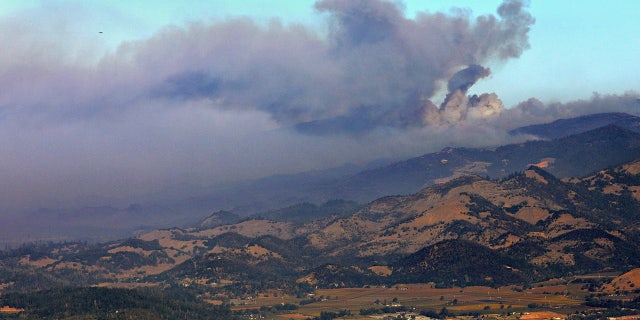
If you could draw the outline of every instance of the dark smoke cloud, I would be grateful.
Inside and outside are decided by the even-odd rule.
[[[338,166],[348,162],[361,163],[380,158],[411,156],[449,146],[473,146],[504,143],[510,139],[503,129],[517,123],[524,123],[611,106],[629,99],[600,96],[597,108],[589,103],[543,105],[533,101],[505,110],[497,96],[491,93],[468,96],[469,87],[490,72],[483,65],[495,60],[503,61],[519,57],[528,47],[528,31],[534,22],[523,1],[505,1],[495,14],[472,18],[467,14],[420,13],[413,19],[406,18],[400,6],[391,1],[327,0],[316,3],[317,12],[327,18],[328,28],[324,33],[299,24],[286,25],[276,19],[263,25],[246,18],[193,23],[185,27],[169,26],[147,39],[122,43],[115,51],[105,54],[95,32],[83,34],[69,22],[74,15],[51,15],[49,11],[0,21],[0,149],[4,150],[0,162],[0,214],[17,209],[58,206],[115,204],[124,206],[144,195],[161,190],[167,186],[187,185],[194,189],[222,182]],[[446,102],[434,101],[448,92]]]
[[[490,70],[483,67],[479,65],[472,65],[456,73],[449,79],[448,86],[449,93],[455,92],[456,90],[460,90],[461,92],[466,93],[470,87],[474,85],[479,79],[486,77],[490,74]]]
[[[354,100],[350,101],[350,109],[339,120],[344,123],[361,123],[365,119],[369,127],[357,126],[362,129],[370,130],[379,126],[424,126],[441,124],[443,116],[449,122],[461,121],[463,117],[447,117],[444,111],[444,104],[439,111],[430,100],[439,90],[439,82],[449,80],[449,96],[456,94],[453,87],[462,91],[457,95],[466,95],[466,91],[479,79],[488,75],[489,71],[478,64],[491,59],[505,59],[517,57],[528,47],[527,34],[534,20],[524,9],[521,1],[506,1],[498,10],[500,19],[493,16],[482,16],[473,21],[462,15],[454,16],[421,13],[415,20],[405,18],[399,7],[389,2],[371,1],[343,1],[327,0],[316,3],[316,8],[331,15],[332,26],[330,35],[331,51],[342,65],[346,77],[345,86],[358,85],[349,91],[355,93]],[[367,113],[363,118],[362,109],[377,109],[378,117]],[[455,108],[467,108],[465,98]],[[329,127],[334,127],[335,122],[330,120]]]
[[[326,0],[317,2],[315,8],[328,16],[329,32],[326,39],[299,25],[285,26],[276,21],[265,27],[258,26],[249,20],[241,19],[210,25],[196,24],[187,29],[169,29],[150,40],[122,50],[119,55],[133,56],[140,66],[163,81],[149,90],[158,97],[187,100],[212,99],[225,108],[253,109],[268,113],[274,120],[283,125],[294,125],[301,122],[310,122],[318,126],[327,121],[334,132],[351,131],[351,122],[363,133],[381,127],[424,126],[429,119],[428,114],[433,111],[431,104],[422,105],[419,100],[430,99],[441,89],[439,83],[443,81],[460,88],[463,93],[477,80],[489,72],[479,65],[492,59],[516,58],[528,47],[527,33],[534,20],[519,1],[507,1],[498,9],[499,17],[488,15],[472,20],[468,16],[420,13],[415,19],[407,19],[397,4],[381,0],[363,1]]]
[[[440,122],[444,122],[450,124],[455,124],[470,118],[486,118],[500,113],[504,108],[501,102],[495,94],[485,94],[478,96],[468,97],[467,94],[468,89],[475,84],[478,80],[487,76],[490,74],[490,70],[478,65],[472,65],[460,71],[459,71],[452,76],[448,83],[448,92],[446,97],[440,108]]]
[[[198,99],[218,96],[218,91],[222,83],[221,79],[214,77],[207,73],[199,71],[188,71],[181,74],[178,74],[167,78],[163,84],[159,85],[155,92],[156,95],[184,100],[191,99]]]
[[[511,39],[511,41],[503,42],[499,50],[499,53],[502,58],[511,57],[518,57],[522,54],[523,50],[528,49],[530,46],[528,42],[528,33],[535,20],[530,14],[523,13],[525,5],[525,1],[505,1],[498,9],[499,16],[503,19],[503,23],[500,27],[503,31],[503,36]]]
[[[392,39],[397,36],[398,27],[402,24],[405,19],[402,12],[394,3],[382,1],[375,1],[357,0],[353,1],[333,0],[323,0],[318,2],[314,5],[320,12],[331,12],[333,23],[331,30],[334,42],[337,48],[344,48],[377,43],[387,40]]]

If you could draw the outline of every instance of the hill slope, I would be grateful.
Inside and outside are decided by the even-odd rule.
[[[123,286],[153,285],[162,286],[195,286],[210,295],[236,296],[270,288],[285,288],[292,292],[313,286],[339,286],[375,284],[391,284],[410,281],[432,281],[439,285],[501,285],[511,283],[525,284],[532,281],[604,271],[628,271],[640,265],[640,201],[640,159],[619,166],[603,169],[583,178],[560,179],[536,166],[497,180],[473,176],[462,176],[406,196],[389,196],[377,199],[349,216],[334,216],[304,223],[261,219],[248,219],[237,223],[207,228],[155,230],[130,239],[97,245],[81,243],[43,244],[27,246],[1,253],[0,287],[12,291],[30,290],[69,284]]]
[[[640,155],[639,141],[640,123],[637,117],[625,114],[610,113],[563,120],[550,124],[538,126],[534,131],[520,130],[532,134],[549,132],[554,137],[580,132],[575,135],[547,141],[533,141],[503,146],[493,149],[451,148],[368,170],[355,165],[346,165],[338,168],[285,175],[278,175],[256,180],[203,187],[176,187],[151,195],[142,196],[136,203],[123,208],[107,206],[64,209],[43,209],[21,218],[0,220],[0,242],[13,243],[27,240],[26,235],[38,239],[59,240],[86,239],[94,241],[105,241],[158,228],[191,226],[200,222],[213,211],[225,210],[244,217],[262,212],[274,215],[279,208],[309,202],[308,217],[298,222],[316,218],[315,214],[324,212],[310,207],[335,199],[365,203],[387,195],[414,193],[425,187],[469,174],[499,178],[524,170],[531,164],[538,165],[560,178],[582,176],[602,168],[630,161]],[[233,222],[212,217],[205,225]],[[587,132],[580,131],[607,123],[609,127],[599,127]]]
[[[561,178],[582,176],[608,166],[617,165],[640,157],[640,134],[612,125],[610,125],[568,137],[547,141],[533,141],[503,146],[493,149],[447,148],[439,152],[428,154],[380,168],[362,172],[340,183],[336,188],[336,193],[344,197],[362,201],[391,194],[408,194],[416,192],[426,186],[445,181],[464,175],[472,174],[500,178],[515,172],[524,170],[529,166],[534,164]]]

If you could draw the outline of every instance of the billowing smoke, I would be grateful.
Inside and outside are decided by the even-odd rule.
[[[455,124],[468,119],[474,120],[491,118],[504,110],[504,106],[495,93],[489,94],[475,95],[471,97],[466,96],[468,89],[475,84],[478,80],[487,76],[490,74],[490,70],[478,65],[472,65],[453,75],[448,83],[448,93],[440,108],[441,120],[448,124]]]
[[[467,97],[452,97],[465,93],[474,82],[489,74],[481,65],[491,60],[504,60],[518,57],[528,46],[528,31],[534,21],[521,0],[507,0],[497,9],[497,14],[472,18],[467,14],[418,13],[415,19],[406,18],[398,3],[381,0],[320,0],[314,6],[328,20],[328,32],[321,34],[300,24],[285,25],[276,19],[264,26],[243,18],[210,23],[194,23],[186,28],[169,27],[148,40],[125,43],[115,52],[101,59],[95,68],[84,69],[72,65],[50,65],[52,57],[42,60],[36,55],[26,70],[3,70],[9,73],[20,72],[21,77],[7,86],[0,95],[0,103],[7,106],[18,105],[51,115],[70,114],[79,117],[100,116],[105,113],[115,117],[141,103],[178,104],[203,103],[214,109],[259,111],[267,114],[281,126],[294,126],[302,123],[322,129],[326,123],[338,129],[330,132],[370,131],[380,127],[421,127],[433,120],[438,123],[464,120],[456,109],[466,109]],[[431,99],[442,90],[441,83],[447,83],[454,104],[437,112]],[[15,48],[4,54],[32,57],[31,45],[19,52],[21,40],[9,40]],[[15,95],[28,84],[32,85],[28,95]],[[41,52],[59,52],[44,46]],[[492,112],[474,112],[479,116]]]
[[[449,80],[447,88],[450,94],[456,91],[460,91],[466,93],[470,87],[474,85],[479,79],[486,77],[490,74],[490,70],[478,65],[472,65],[467,68],[460,71],[453,75]]]
[[[476,81],[490,72],[480,65],[492,59],[502,60],[517,57],[528,47],[527,34],[534,21],[521,1],[507,1],[498,8],[498,16],[481,16],[474,20],[465,14],[452,15],[420,13],[415,19],[406,18],[397,3],[379,0],[363,1],[326,0],[315,3],[316,10],[328,16],[329,28],[325,38],[300,25],[285,26],[275,20],[265,28],[243,19],[208,25],[196,24],[186,30],[176,29],[168,30],[150,40],[122,50],[119,56],[133,56],[139,67],[157,79],[164,79],[159,83],[151,83],[150,95],[164,99],[193,100],[210,99],[212,107],[253,109],[266,113],[283,126],[298,125],[298,129],[312,133],[368,132],[379,127],[423,126],[433,120],[451,122],[464,120],[468,103],[466,92]],[[441,109],[442,116],[437,116],[430,101],[441,89],[439,84],[448,81],[449,97]],[[475,116],[492,115],[494,111],[470,112]]]
[[[640,93],[630,91],[620,95],[603,95],[596,93],[589,99],[578,100],[565,103],[556,102],[544,103],[538,99],[532,98],[522,102],[512,108],[504,110],[500,115],[493,120],[493,124],[498,127],[510,130],[521,126],[551,122],[558,119],[565,118],[569,118],[596,113],[617,112],[622,112],[638,116],[640,115]]]
[[[469,99],[466,92],[478,80],[489,75],[489,70],[479,65],[491,59],[505,59],[517,57],[529,46],[527,35],[534,20],[527,12],[523,11],[524,4],[520,1],[507,1],[498,8],[499,19],[493,16],[481,16],[474,21],[463,15],[450,17],[440,14],[419,14],[415,20],[406,19],[396,6],[389,2],[325,0],[315,4],[318,9],[330,12],[333,20],[331,38],[331,52],[337,56],[347,77],[346,86],[351,86],[354,100],[349,101],[350,107],[341,120],[345,123],[361,123],[365,118],[367,126],[357,126],[370,129],[379,126],[426,126],[458,123],[465,120],[489,117],[498,114],[503,108],[501,101],[493,94],[485,94]],[[441,81],[448,81],[448,95],[438,110],[430,99],[440,90],[439,85]],[[362,117],[362,109],[376,109],[376,115],[372,116],[370,112]],[[322,122],[315,127],[322,127]]]
[[[543,105],[533,100],[515,108],[506,110],[494,93],[469,95],[471,85],[489,75],[487,64],[519,57],[529,47],[528,32],[534,21],[522,0],[506,0],[494,14],[472,18],[469,13],[419,13],[410,20],[396,2],[379,0],[324,0],[316,3],[317,13],[327,18],[327,29],[319,31],[301,24],[285,24],[276,19],[262,24],[243,17],[211,22],[195,22],[185,27],[169,26],[147,39],[122,43],[116,50],[104,54],[96,31],[85,32],[74,24],[74,7],[54,15],[48,10],[0,21],[0,149],[4,150],[0,162],[0,211],[9,212],[16,208],[114,203],[128,205],[131,200],[175,185],[197,187],[223,182],[340,166],[349,162],[361,164],[378,158],[411,156],[450,146],[471,146],[503,143],[506,136],[503,127],[551,115],[567,115],[590,105]],[[603,105],[623,102],[610,97],[596,99]]]

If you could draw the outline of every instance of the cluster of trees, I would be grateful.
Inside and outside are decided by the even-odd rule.
[[[632,300],[604,299],[594,296],[586,297],[585,305],[594,309],[582,311],[581,312],[577,311],[568,317],[569,320],[589,320],[604,319],[612,317],[619,317],[629,315],[635,315],[640,313],[640,297],[637,297]]]
[[[359,312],[360,315],[367,315],[382,314],[397,313],[416,312],[415,308],[406,306],[385,306],[380,308],[371,308],[361,309]],[[451,312],[447,308],[443,307],[439,312],[435,310],[421,310],[418,312],[420,315],[428,317],[434,319],[446,319],[444,318],[455,316],[455,313]]]
[[[70,318],[99,319],[230,319],[230,310],[228,306],[213,306],[198,299],[187,292],[170,288],[161,290],[155,289],[139,289],[135,290],[91,287],[66,287],[28,293],[7,293],[0,296],[0,305],[8,305],[26,310],[19,317],[26,319],[66,319]]]
[[[339,318],[351,315],[351,311],[346,309],[344,309],[337,312],[335,312],[321,311],[320,316],[315,317],[310,319],[313,320],[332,320],[336,318]]]

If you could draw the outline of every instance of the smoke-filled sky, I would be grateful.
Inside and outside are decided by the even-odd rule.
[[[43,1],[0,1],[0,164],[0,215],[38,208],[135,201],[135,197],[178,185],[205,185],[270,175],[320,169],[353,162],[362,164],[378,158],[412,156],[448,146],[482,146],[509,142],[505,130],[522,125],[593,112],[618,111],[637,113],[640,57],[640,22],[636,16],[640,9],[638,1],[582,1],[578,3],[551,1],[394,1],[372,0],[267,1]]]

